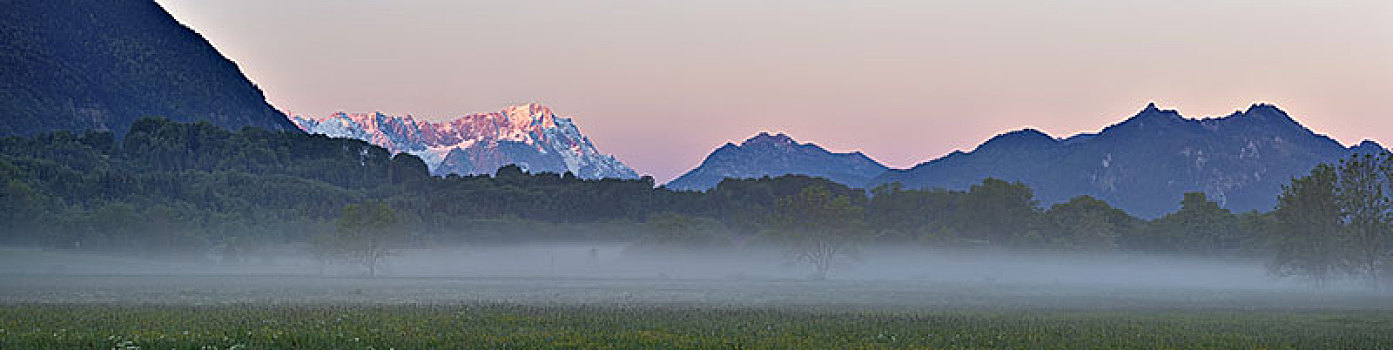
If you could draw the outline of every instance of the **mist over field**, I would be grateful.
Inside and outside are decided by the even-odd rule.
[[[342,264],[324,266],[289,247],[280,251],[244,257],[239,264],[220,263],[216,255],[197,259],[99,255],[9,247],[0,251],[0,302],[12,303],[145,304],[322,304],[326,303],[415,304],[501,303],[531,305],[722,306],[881,309],[1260,309],[1283,310],[1316,309],[1393,310],[1393,296],[1356,284],[1334,284],[1317,288],[1303,281],[1271,277],[1261,260],[1109,253],[1090,254],[996,250],[957,250],[876,246],[863,249],[858,259],[840,259],[827,280],[808,280],[808,268],[787,263],[780,251],[755,249],[670,253],[642,252],[623,242],[553,242],[404,250],[384,261],[377,277],[364,277],[362,267]]]

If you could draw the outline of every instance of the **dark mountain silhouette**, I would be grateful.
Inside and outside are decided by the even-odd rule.
[[[250,126],[276,130],[297,130],[285,116],[267,103],[261,91],[245,77],[234,63],[221,55],[201,36],[178,22],[154,1],[57,0],[27,1],[0,1],[0,90],[0,135],[29,135],[58,130],[110,130],[122,135],[138,117],[161,116],[178,121],[207,121],[230,130]]]
[[[706,190],[714,187],[724,178],[758,178],[766,176],[774,177],[792,174],[821,177],[854,187],[862,187],[870,179],[889,169],[859,152],[845,153],[832,153],[812,143],[799,144],[787,135],[782,134],[772,135],[762,132],[738,145],[727,143],[710,154],[699,166],[665,185],[668,189],[681,190]]]
[[[1185,192],[1202,191],[1231,211],[1272,210],[1282,189],[1292,178],[1305,175],[1317,164],[1337,162],[1351,153],[1384,152],[1384,147],[1369,141],[1348,149],[1336,141],[1305,128],[1275,106],[1260,103],[1222,118],[1186,119],[1173,110],[1160,110],[1152,103],[1132,118],[1093,134],[1082,134],[1058,140],[1035,130],[1022,130],[999,135],[970,152],[958,152],[903,170],[891,170],[870,181],[871,186],[899,182],[910,188],[934,188],[965,189],[987,177],[1023,182],[1031,186],[1044,204],[1058,203],[1079,195],[1091,195],[1138,216],[1156,217],[1176,209]]]

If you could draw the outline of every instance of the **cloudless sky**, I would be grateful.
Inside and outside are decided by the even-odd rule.
[[[1225,115],[1256,102],[1275,103],[1308,127],[1348,144],[1370,139],[1393,141],[1393,40],[1393,1],[1017,0],[878,1],[784,0],[633,1],[273,0],[157,0],[174,16],[209,40],[264,90],[273,106],[298,114],[318,117],[337,111],[407,114],[430,120],[450,120],[462,113],[496,111],[507,105],[537,101],[573,118],[599,149],[664,182],[696,166],[713,148],[765,131],[786,132],[801,142],[814,142],[835,151],[860,150],[892,167],[908,167],[960,149],[967,150],[996,134],[1030,126],[1060,137],[1097,130],[1133,115],[1150,101],[1193,118]]]

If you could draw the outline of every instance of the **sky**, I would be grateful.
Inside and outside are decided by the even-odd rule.
[[[712,149],[765,131],[778,132],[837,151],[862,151],[890,167],[905,168],[959,150],[968,150],[997,134],[1032,127],[1058,137],[1099,130],[1133,115],[1150,102],[1193,118],[1223,116],[1258,102],[1274,103],[1311,129],[1350,145],[1366,139],[1393,142],[1393,58],[1393,1],[993,0],[842,1],[824,0],[592,1],[318,0],[156,0],[237,64],[278,109],[301,115],[323,116],[336,111],[389,113],[437,121],[537,101],[571,117],[599,149],[663,183],[696,166]]]

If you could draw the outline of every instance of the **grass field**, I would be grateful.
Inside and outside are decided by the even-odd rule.
[[[873,312],[745,308],[621,307],[490,305],[387,305],[365,306],[305,305],[42,305],[8,305],[0,315],[0,349],[301,349],[592,348],[641,349],[694,348],[752,349],[836,348],[1006,348],[1085,349],[1154,348],[1376,349],[1393,347],[1393,315],[1385,312],[1233,311],[1031,311],[1006,312],[962,311]]]

